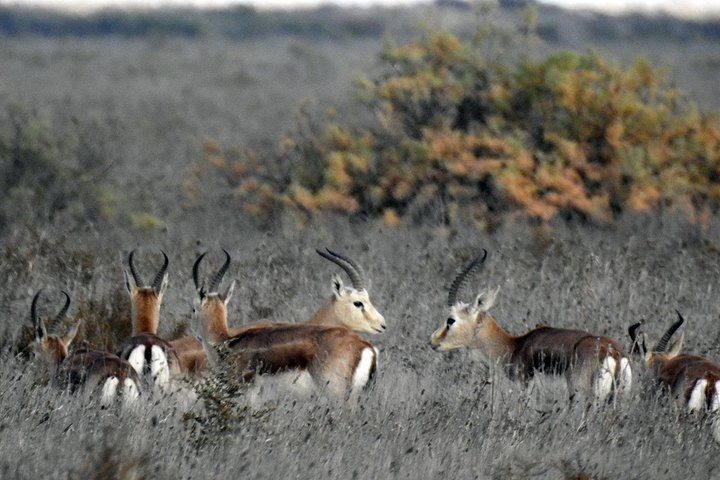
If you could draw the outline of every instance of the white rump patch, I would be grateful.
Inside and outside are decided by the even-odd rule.
[[[720,381],[716,381],[714,391],[711,399],[711,403],[709,407],[709,412],[716,412],[720,407]]]
[[[355,369],[353,376],[351,392],[361,391],[369,381],[373,367],[373,365],[376,355],[375,349],[371,348],[364,348],[361,354],[360,360]]]
[[[170,373],[167,358],[161,347],[155,345],[151,347],[150,373],[155,384],[164,388],[164,387],[168,385],[170,378]]]
[[[617,390],[621,393],[629,393],[631,389],[632,383],[632,372],[628,358],[622,357],[620,360],[620,368],[619,377],[617,383]]]
[[[108,407],[115,401],[117,394],[117,389],[119,382],[119,378],[113,376],[106,379],[102,387],[100,403],[102,407]]]
[[[131,378],[126,378],[123,383],[122,394],[123,403],[125,406],[129,406],[135,403],[135,402],[139,396],[139,390],[135,382]]]
[[[690,395],[688,402],[687,407],[690,412],[695,412],[702,409],[705,405],[705,392],[707,385],[707,380],[701,378],[695,385]]]
[[[605,400],[612,392],[614,380],[614,374],[617,362],[614,358],[608,356],[603,360],[595,380],[594,391],[596,398],[600,400]]]
[[[139,345],[133,349],[128,357],[128,361],[137,373],[139,375],[143,375],[145,360],[145,345]]]

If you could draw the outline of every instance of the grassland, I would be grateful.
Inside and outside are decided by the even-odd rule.
[[[12,137],[15,108],[39,117],[87,165],[95,165],[108,197],[100,215],[84,217],[62,208],[49,219],[27,208],[8,218],[0,235],[0,334],[3,360],[0,369],[0,478],[276,478],[280,473],[289,478],[711,478],[720,476],[718,449],[702,420],[687,419],[662,397],[658,399],[638,362],[634,393],[618,406],[583,410],[566,404],[563,384],[540,385],[542,393],[521,391],[469,352],[437,353],[428,348],[429,335],[445,318],[446,287],[457,268],[482,246],[491,251],[487,267],[471,287],[502,286],[494,315],[515,334],[540,323],[584,328],[626,341],[627,324],[646,317],[659,332],[677,307],[687,316],[686,344],[691,351],[720,359],[720,306],[716,301],[720,267],[717,218],[703,229],[674,218],[626,218],[609,228],[559,222],[550,233],[522,225],[506,225],[489,234],[466,226],[423,225],[387,230],[371,221],[330,218],[302,227],[289,215],[260,226],[232,210],[227,186],[208,178],[202,202],[192,201],[181,187],[200,157],[205,138],[272,152],[281,134],[297,127],[298,111],[331,109],[346,123],[367,121],[354,96],[353,78],[372,75],[378,67],[376,55],[388,39],[402,40],[425,29],[447,28],[464,35],[474,28],[467,12],[431,11],[392,14],[379,32],[338,36],[271,30],[247,36],[145,32],[135,34],[41,35],[29,31],[4,37],[0,45],[0,134]],[[266,313],[276,320],[302,321],[328,296],[333,267],[313,253],[320,246],[335,247],[356,256],[370,273],[372,300],[388,320],[388,332],[371,338],[381,350],[378,378],[357,406],[346,406],[321,398],[306,403],[284,398],[261,411],[246,411],[242,394],[223,413],[210,402],[187,408],[171,403],[146,404],[135,414],[96,410],[47,387],[35,364],[16,354],[28,327],[30,296],[39,288],[66,289],[75,300],[69,314],[86,322],[80,336],[101,347],[114,348],[127,332],[128,306],[122,286],[121,262],[131,248],[142,247],[141,260],[153,261],[152,252],[161,247],[171,256],[170,285],[163,308],[161,332],[171,337],[188,326],[192,301],[190,270],[195,256],[206,249],[228,248],[235,260],[229,276],[239,281],[229,312],[232,324],[250,323]],[[719,46],[708,26],[705,33],[637,35],[622,19],[611,29],[591,30],[582,18],[553,10],[540,12],[546,40],[535,52],[592,48],[623,62],[642,55],[668,67],[671,77],[708,111],[718,111]],[[118,212],[144,212],[161,222],[129,222]],[[1,186],[12,170],[2,162]],[[510,22],[513,14],[500,11],[498,21]],[[2,198],[6,209],[17,200]]]

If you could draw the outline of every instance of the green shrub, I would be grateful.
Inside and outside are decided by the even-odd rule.
[[[296,134],[282,140],[278,159],[281,174],[270,175],[267,166],[271,159],[258,159],[254,153],[235,149],[225,150],[211,142],[206,143],[204,165],[222,174],[248,214],[266,215],[286,206],[310,216],[327,211],[375,216],[394,224],[441,205],[445,222],[470,217],[483,226],[521,216],[543,224],[559,216],[607,223],[625,211],[652,213],[661,208],[676,208],[701,221],[720,199],[720,124],[714,117],[700,113],[694,104],[665,81],[662,73],[643,60],[625,68],[593,54],[560,53],[538,60],[485,54],[486,34],[468,43],[441,32],[401,46],[388,46],[380,57],[387,67],[384,74],[359,86],[361,96],[375,115],[375,123],[367,130],[350,130],[330,117],[318,123],[306,120]]]

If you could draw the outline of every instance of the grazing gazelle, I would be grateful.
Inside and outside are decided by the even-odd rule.
[[[125,404],[132,404],[140,394],[140,379],[130,364],[117,356],[109,353],[85,349],[69,354],[68,350],[79,329],[79,321],[68,330],[66,334],[61,336],[57,331],[70,305],[70,296],[62,291],[66,298],[65,304],[46,330],[44,321],[37,316],[37,302],[43,290],[39,290],[34,297],[31,306],[31,317],[35,332],[36,351],[42,356],[53,370],[53,383],[72,392],[81,391],[90,396],[99,395],[99,403],[106,408],[120,396]]]
[[[351,286],[345,286],[339,276],[334,275],[332,279],[332,295],[305,324],[310,325],[338,327],[362,333],[380,333],[386,329],[386,323],[384,318],[371,303],[366,286],[367,282],[363,269],[354,261],[346,257],[326,249],[326,251],[316,251],[319,255],[339,266],[350,278]],[[276,323],[264,322],[259,324],[228,327],[226,304],[234,289],[235,283],[233,280],[224,294],[219,296],[226,302],[214,302],[201,314],[205,338],[212,342],[222,341],[257,326],[288,325],[284,323]],[[187,336],[170,342],[178,353],[182,370],[187,372],[196,373],[204,367],[205,357],[201,344],[193,337]],[[212,276],[207,291],[216,291],[230,265],[231,257],[225,250],[225,261],[219,270]],[[193,267],[193,280],[198,291],[204,291],[205,286],[199,284],[199,267],[207,252],[198,257]]]
[[[222,362],[238,380],[263,379],[265,384],[272,383],[273,387],[289,387],[293,390],[306,391],[317,388],[339,397],[344,397],[357,393],[365,387],[375,374],[377,351],[372,345],[345,327],[310,324],[265,323],[246,326],[233,335],[227,330],[227,306],[236,282],[232,281],[225,293],[219,293],[218,288],[229,266],[230,256],[226,253],[226,262],[211,279],[206,290],[204,282],[200,283],[198,276],[199,265],[205,254],[197,259],[193,268],[193,278],[196,286],[195,313],[199,319],[201,334],[209,361],[220,358]]]
[[[607,337],[596,335],[583,331],[542,326],[522,335],[514,336],[505,331],[487,312],[492,307],[499,289],[481,291],[470,304],[458,300],[458,294],[470,275],[480,268],[488,256],[485,249],[482,255],[473,260],[454,280],[450,288],[448,297],[449,317],[431,336],[431,346],[437,350],[448,350],[466,347],[480,349],[491,363],[502,365],[510,377],[528,383],[537,372],[549,375],[563,375],[567,381],[570,398],[578,391],[590,392],[598,400],[608,399],[613,392],[629,390],[632,377],[628,360],[623,354],[619,343]]]
[[[165,253],[161,251],[163,258],[163,264],[156,274],[151,284],[147,285],[143,282],[134,264],[134,250],[129,253],[128,262],[130,273],[124,270],[126,288],[130,296],[131,307],[132,337],[124,343],[119,356],[128,361],[148,385],[157,386],[161,391],[166,388],[170,380],[170,373],[179,374],[179,361],[172,346],[157,335],[162,301],[168,282],[167,269],[170,261]]]
[[[641,354],[655,379],[675,396],[679,403],[690,412],[697,413],[707,412],[718,415],[720,407],[720,364],[700,356],[681,353],[684,337],[684,332],[680,337],[668,350],[667,346],[671,338],[684,322],[683,316],[677,311],[678,320],[671,325],[654,348],[648,350],[646,343],[646,333],[637,331],[643,322],[636,323],[627,329],[633,344],[633,351]],[[713,437],[720,443],[720,418],[715,417],[713,421]]]

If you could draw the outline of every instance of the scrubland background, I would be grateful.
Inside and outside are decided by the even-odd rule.
[[[275,478],[280,474],[292,478],[710,478],[720,475],[717,451],[703,419],[685,419],[653,386],[637,362],[633,395],[618,405],[588,410],[566,405],[563,384],[539,385],[543,393],[520,391],[468,352],[436,353],[427,346],[430,333],[444,321],[446,288],[457,269],[483,247],[491,252],[485,269],[471,287],[502,286],[494,316],[514,334],[540,324],[583,328],[626,341],[626,326],[644,317],[657,338],[677,307],[686,315],[686,350],[720,359],[717,296],[720,260],[717,212],[720,152],[718,82],[720,71],[720,23],[683,21],[665,17],[610,17],[520,5],[472,6],[451,2],[451,6],[353,11],[330,8],[304,12],[258,12],[244,8],[214,12],[100,13],[86,17],[13,9],[0,10],[0,329],[3,363],[0,369],[0,475],[4,478]],[[263,318],[301,322],[328,296],[332,267],[313,252],[324,245],[349,253],[370,272],[372,301],[388,320],[388,333],[370,338],[381,350],[378,379],[355,407],[320,398],[302,402],[284,398],[259,411],[246,410],[242,393],[229,398],[212,382],[198,386],[199,401],[190,408],[169,401],[145,405],[137,412],[101,411],[52,390],[27,356],[30,299],[37,288],[48,288],[47,315],[59,308],[61,288],[73,296],[70,317],[84,319],[79,341],[112,350],[129,334],[129,307],[122,282],[122,264],[131,248],[140,248],[139,263],[147,278],[158,265],[159,247],[170,255],[170,287],[163,305],[161,333],[171,338],[188,330],[193,291],[189,272],[197,253],[229,249],[238,288],[230,306],[231,324],[247,323]]]

